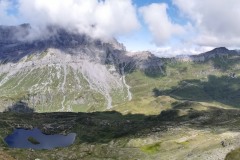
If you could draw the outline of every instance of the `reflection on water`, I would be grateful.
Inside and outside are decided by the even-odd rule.
[[[39,129],[36,128],[32,130],[19,129],[15,129],[13,133],[4,139],[8,146],[12,148],[23,148],[42,149],[52,149],[58,147],[66,147],[74,143],[76,135],[75,133],[71,133],[67,135],[66,136],[57,134],[53,135],[46,135],[42,133]],[[39,143],[34,143],[37,142]]]

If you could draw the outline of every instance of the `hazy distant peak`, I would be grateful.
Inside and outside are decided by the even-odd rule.
[[[225,47],[219,47],[214,49],[212,50],[214,51],[230,51]]]
[[[216,48],[212,49],[214,50],[208,51],[209,52],[207,53],[212,52],[216,54],[217,54],[221,53],[219,54],[223,53],[221,54],[226,53],[230,51],[225,47],[220,47]]]
[[[212,56],[216,55],[220,55],[231,54],[236,53],[236,50],[229,50],[225,47],[219,47],[217,48],[216,48],[210,51],[200,54],[201,55],[209,56],[212,55]]]

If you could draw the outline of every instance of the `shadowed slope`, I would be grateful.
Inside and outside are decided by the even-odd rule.
[[[240,78],[234,78],[230,76],[226,76],[218,77],[211,75],[210,74],[207,81],[195,80],[183,80],[179,82],[177,86],[173,86],[172,89],[160,91],[162,92],[157,94],[162,95],[168,95],[173,97],[177,99],[186,100],[198,101],[203,102],[210,102],[215,101],[231,106],[238,108],[240,107]],[[156,89],[153,91],[155,95],[156,93]]]

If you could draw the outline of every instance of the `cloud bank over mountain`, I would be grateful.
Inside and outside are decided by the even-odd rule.
[[[196,44],[207,46],[205,45],[212,46],[227,46],[240,47],[240,19],[237,17],[240,17],[240,9],[239,11],[240,4],[240,0],[173,0],[173,4],[175,4],[179,9],[182,16],[188,19],[194,27],[196,36],[192,41]]]
[[[51,34],[45,29],[49,26],[58,26],[72,32],[85,33],[94,37],[105,39],[109,39],[125,35],[132,35],[140,30],[138,37],[146,41],[149,45],[153,43],[156,47],[161,47],[189,46],[208,46],[215,47],[219,46],[234,47],[240,47],[240,18],[240,9],[239,11],[240,4],[239,0],[188,0],[180,0],[162,1],[150,0],[142,5],[137,5],[141,3],[136,0],[0,0],[0,25],[14,25],[22,23],[30,23],[34,31],[30,38],[42,36]],[[133,37],[131,44],[137,43]],[[170,13],[173,9],[175,14]],[[147,39],[146,37],[152,37]]]
[[[136,8],[132,5],[131,0],[123,0],[119,1],[113,0],[105,0],[107,1],[99,0],[34,0],[19,0],[17,5],[18,9],[18,13],[15,18],[18,18],[27,22],[30,23],[35,30],[35,34],[36,33],[42,34],[48,26],[58,26],[73,32],[85,33],[94,37],[101,38],[110,38],[117,35],[126,34],[138,28],[139,24],[136,12]],[[9,1],[1,0],[1,7],[0,11],[1,15],[1,22],[6,22],[10,15],[7,13],[11,3]]]

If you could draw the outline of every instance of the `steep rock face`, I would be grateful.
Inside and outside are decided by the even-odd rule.
[[[106,66],[100,63],[93,62],[89,59],[74,55],[69,55],[57,49],[49,49],[42,53],[25,57],[18,63],[8,63],[0,66],[1,80],[0,85],[2,97],[13,98],[13,102],[20,100],[27,100],[27,102],[30,106],[34,106],[38,111],[40,106],[47,107],[39,110],[44,111],[70,111],[74,110],[76,111],[79,109],[71,109],[75,105],[89,105],[88,110],[98,104],[100,108],[106,106],[109,108],[112,106],[112,99],[110,95],[112,95],[114,91],[122,96],[121,100],[124,100],[124,88],[123,83],[119,80],[120,76],[116,73],[116,69],[112,69],[112,74],[110,71],[110,67],[114,68],[114,66]]]
[[[134,70],[135,69],[139,69],[144,72],[148,75],[162,74],[165,72],[164,69],[164,65],[161,59],[157,57],[150,52],[146,51],[142,51],[144,52],[133,52],[127,53],[127,56],[132,58],[125,59],[125,61],[124,61],[127,67],[130,72]]]
[[[22,26],[4,27],[0,28],[2,37],[5,37],[6,41],[1,37],[1,43],[0,58],[2,63],[0,71],[1,78],[0,83],[2,104],[9,104],[4,102],[15,103],[15,101],[26,101],[31,107],[35,107],[36,111],[83,111],[100,110],[106,107],[111,108],[114,103],[124,101],[125,99],[126,86],[118,73],[118,69],[114,65],[114,59],[109,59],[108,54],[122,53],[126,52],[120,44],[115,41],[111,43],[105,43],[99,40],[96,40],[84,35],[69,33],[64,30],[57,28],[54,29],[55,34],[50,36],[46,39],[40,39],[32,41],[24,40],[28,35],[30,27],[23,25]],[[112,62],[106,66],[105,62],[107,58]],[[18,33],[25,33],[20,36]]]
[[[49,48],[54,48],[62,50],[69,54],[84,54],[92,58],[96,58],[96,54],[99,61],[100,56],[105,56],[96,52],[92,52],[92,49],[97,48],[100,50],[120,50],[124,51],[125,47],[121,44],[114,40],[110,43],[105,43],[100,40],[96,39],[92,39],[92,38],[86,35],[82,34],[70,33],[63,29],[55,27],[49,27],[48,33],[49,31],[50,35],[48,36],[40,37],[37,39],[29,39],[30,35],[35,34],[31,32],[31,27],[25,23],[25,25],[15,26],[5,27],[7,26],[0,26],[0,47],[1,45],[0,52],[0,59],[2,62],[5,61],[16,62],[25,56],[34,53],[40,53],[44,51]]]
[[[123,45],[114,40],[110,42],[104,42],[85,35],[70,33],[57,27],[49,29],[53,34],[41,39],[37,39],[31,41],[27,38],[30,32],[31,26],[26,25],[8,27],[4,26],[0,26],[0,34],[2,38],[0,38],[0,91],[0,102],[1,110],[22,101],[37,111],[43,112],[48,111],[92,111],[108,109],[119,103],[132,99],[130,88],[125,79],[125,74],[137,69],[144,71],[158,70],[160,72],[159,68],[162,64],[159,59],[148,53],[148,56],[143,57],[128,55]],[[132,69],[126,69],[126,66],[130,66]]]

